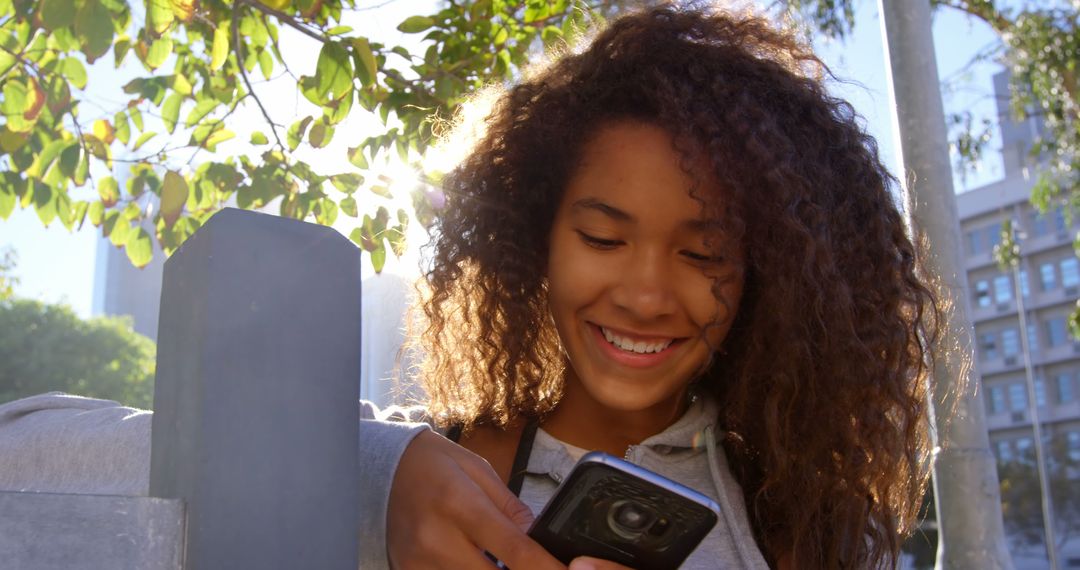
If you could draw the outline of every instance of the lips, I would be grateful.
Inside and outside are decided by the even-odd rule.
[[[597,346],[603,355],[619,364],[635,368],[646,368],[658,365],[670,358],[685,339],[672,337],[645,337],[634,335],[600,326],[593,323],[588,323]]]

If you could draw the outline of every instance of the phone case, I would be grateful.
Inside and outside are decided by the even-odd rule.
[[[638,570],[670,570],[678,567],[708,533],[718,520],[719,506],[705,495],[641,467],[601,452],[592,452],[584,455],[531,526],[529,534],[565,565],[578,556],[590,556],[613,561]]]

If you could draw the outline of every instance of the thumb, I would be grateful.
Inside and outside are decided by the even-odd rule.
[[[633,570],[614,562],[588,557],[578,557],[573,560],[567,570]]]

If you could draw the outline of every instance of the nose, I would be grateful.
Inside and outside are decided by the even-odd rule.
[[[663,256],[656,252],[643,252],[638,255],[629,256],[615,280],[615,284],[611,291],[611,300],[620,309],[630,314],[633,318],[644,321],[651,320],[674,313],[677,305],[673,272],[667,267]]]

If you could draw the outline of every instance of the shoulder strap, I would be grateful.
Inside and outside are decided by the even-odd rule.
[[[462,424],[458,423],[450,426],[445,435],[446,438],[455,443],[459,443],[460,438],[462,433]]]
[[[511,471],[511,475],[507,485],[509,489],[515,496],[519,496],[522,488],[526,471],[538,428],[538,422],[535,420],[530,420],[525,426],[522,432],[517,449]]]

